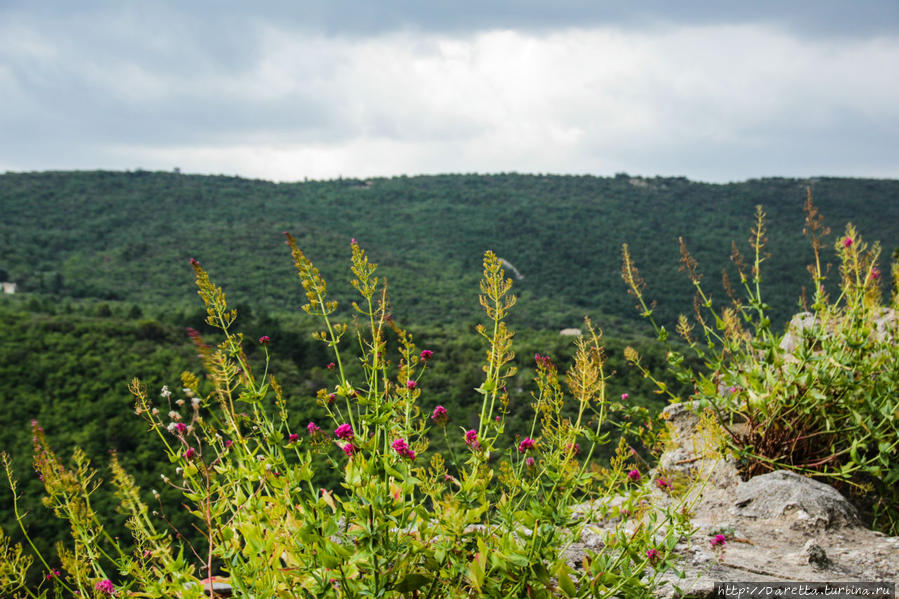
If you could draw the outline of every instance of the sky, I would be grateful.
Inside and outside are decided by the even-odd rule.
[[[0,0],[0,171],[180,169],[184,173],[223,174],[278,181],[448,173],[532,173],[667,176],[722,182],[773,176],[834,176],[899,178],[899,3],[894,0],[695,1],[517,0],[428,0],[247,2],[175,1],[136,2]]]

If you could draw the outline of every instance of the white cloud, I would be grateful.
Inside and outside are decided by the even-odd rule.
[[[447,172],[521,172],[681,174],[709,180],[808,174],[899,176],[899,150],[894,142],[899,130],[899,36],[864,39],[801,38],[785,29],[759,25],[667,26],[644,30],[598,27],[540,31],[490,30],[471,33],[388,32],[372,36],[327,36],[261,20],[242,32],[248,50],[238,64],[203,49],[202,39],[186,40],[188,28],[142,44],[134,55],[112,53],[128,32],[93,40],[60,39],[27,27],[0,45],[0,76],[0,93],[12,99],[7,115],[16,115],[17,130],[27,134],[29,118],[36,122],[25,151],[0,146],[0,161],[12,168],[181,168],[185,171],[238,174],[277,180]],[[42,119],[59,124],[55,137],[36,124]],[[14,127],[9,116],[0,125]]]

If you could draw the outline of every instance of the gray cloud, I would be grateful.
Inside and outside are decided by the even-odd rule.
[[[223,172],[278,179],[455,171],[504,171],[672,174],[715,180],[771,175],[812,174],[899,176],[899,70],[898,4],[891,2],[840,3],[827,1],[730,3],[678,2],[615,3],[609,2],[509,2],[482,3],[445,2],[328,2],[266,3],[263,11],[241,3],[93,3],[89,4],[6,2],[0,9],[0,169],[180,167],[196,172]]]

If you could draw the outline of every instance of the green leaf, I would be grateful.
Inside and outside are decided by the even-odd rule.
[[[403,593],[409,593],[420,589],[431,581],[431,578],[421,574],[415,573],[409,574],[394,586],[394,590]]]

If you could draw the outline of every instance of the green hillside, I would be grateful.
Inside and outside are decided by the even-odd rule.
[[[708,280],[717,280],[728,261],[732,239],[745,246],[755,206],[760,203],[769,215],[770,260],[765,265],[766,290],[775,322],[784,322],[794,310],[801,289],[809,280],[803,266],[812,254],[801,233],[806,187],[811,185],[816,203],[836,235],[851,219],[869,240],[880,240],[889,254],[899,243],[899,181],[853,179],[766,179],[723,185],[696,183],[683,178],[655,178],[517,175],[451,175],[279,184],[239,178],[140,172],[62,172],[0,175],[0,273],[22,290],[161,306],[195,306],[188,257],[198,258],[235,301],[280,312],[297,304],[298,294],[281,231],[290,231],[338,292],[348,291],[346,268],[350,238],[357,238],[388,278],[396,311],[418,322],[470,322],[475,317],[479,263],[485,249],[493,249],[524,276],[515,284],[521,300],[516,316],[518,326],[553,329],[576,325],[587,312],[605,327],[637,317],[619,276],[621,243],[628,243],[665,320],[672,320],[678,312],[690,310],[692,287],[678,271],[677,236],[684,236]]]

